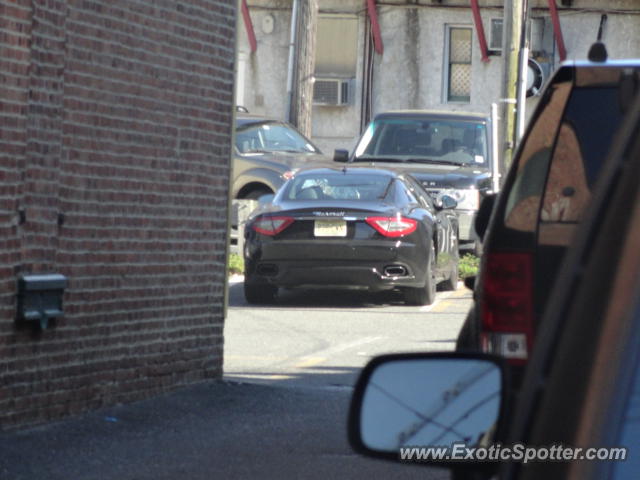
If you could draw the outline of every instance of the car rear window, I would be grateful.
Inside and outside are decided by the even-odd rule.
[[[591,196],[591,190],[597,178],[623,114],[619,99],[617,85],[590,87],[572,87],[570,95],[566,97],[568,82],[557,86],[545,111],[538,120],[530,135],[524,148],[517,176],[508,198],[505,220],[507,227],[522,231],[534,232],[541,224],[540,243],[566,245],[570,240],[573,229],[563,227],[577,224]]]
[[[588,185],[590,188],[595,181],[610,147],[613,137],[621,121],[623,116],[619,102],[618,89],[612,87],[604,88],[575,88],[568,103],[563,122],[574,127],[581,149],[580,154]]]
[[[325,200],[339,200],[374,201],[384,199],[389,193],[394,180],[392,177],[377,175],[356,175],[334,174],[307,175],[295,177],[290,181],[283,194],[284,200],[302,200],[306,201]]]
[[[545,245],[567,246],[570,242],[576,226],[580,220],[591,197],[592,189],[606,157],[616,131],[622,119],[621,107],[618,101],[617,88],[578,88],[574,90],[569,100],[559,131],[550,167],[540,214],[539,236],[538,243]]]

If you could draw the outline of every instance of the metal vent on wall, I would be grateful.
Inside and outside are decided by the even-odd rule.
[[[314,83],[313,102],[316,105],[346,105],[350,103],[350,97],[351,91],[350,80],[340,79],[316,79]]]

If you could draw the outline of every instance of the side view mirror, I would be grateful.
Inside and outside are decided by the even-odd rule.
[[[474,226],[476,233],[480,239],[483,239],[487,229],[496,198],[496,193],[490,194],[484,197],[481,203],[475,219]]]
[[[458,204],[457,200],[453,197],[447,194],[443,194],[438,196],[435,203],[436,208],[442,210],[455,209]]]
[[[374,358],[364,369],[355,387],[348,420],[349,438],[352,446],[357,452],[380,458],[407,460],[405,452],[411,448],[441,448],[449,452],[450,457],[414,459],[424,464],[456,467],[460,465],[460,460],[454,455],[457,448],[490,447],[501,428],[503,407],[506,396],[503,359],[481,353],[441,353],[419,353],[386,355]]]
[[[348,162],[349,158],[349,151],[345,149],[338,149],[334,150],[334,155],[333,159],[335,162],[346,163]]]

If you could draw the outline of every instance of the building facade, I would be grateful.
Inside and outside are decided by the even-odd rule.
[[[488,113],[492,103],[500,103],[503,77],[502,34],[504,1],[499,0],[390,0],[371,2],[364,0],[319,0],[319,16],[317,37],[312,139],[328,154],[335,148],[351,148],[367,120],[376,113],[394,109],[418,109],[461,110]],[[611,58],[640,57],[640,4],[634,0],[613,0],[607,3],[596,0],[530,0],[530,59],[535,60],[544,76],[553,71],[561,61],[585,59],[592,43],[600,37],[607,47]],[[238,100],[251,111],[286,118],[287,88],[290,49],[292,0],[246,0],[256,41],[254,51],[248,40],[246,23],[239,31]],[[526,102],[528,112],[534,107],[538,97],[534,94]],[[558,30],[554,26],[552,6],[556,6]],[[482,25],[486,50],[482,48],[479,25]],[[480,22],[475,21],[473,4],[477,4]],[[367,8],[370,2],[376,5],[374,16]],[[375,22],[379,27],[379,35],[375,33]]]
[[[40,423],[101,406],[140,399],[190,383],[221,376],[226,275],[227,221],[237,8],[236,0],[170,0],[156,1],[118,0],[17,0],[0,3],[0,227],[0,423],[1,429]],[[33,288],[53,283],[62,278],[52,295],[61,297],[63,316],[45,305],[50,299]]]

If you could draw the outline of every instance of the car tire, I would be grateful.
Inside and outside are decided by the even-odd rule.
[[[406,304],[419,306],[430,305],[435,301],[436,291],[436,281],[434,268],[435,264],[435,250],[432,243],[430,250],[429,259],[427,263],[427,270],[425,284],[423,287],[405,289],[404,294],[404,299]]]
[[[266,304],[274,302],[278,288],[269,284],[263,283],[247,282],[245,279],[244,288],[244,295],[247,302],[251,304]]]

